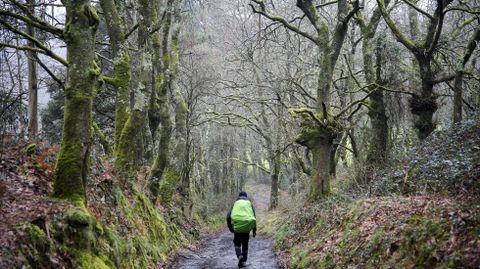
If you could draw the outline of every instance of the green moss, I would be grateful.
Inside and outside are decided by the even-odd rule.
[[[123,50],[120,56],[115,62],[114,71],[114,82],[117,89],[115,99],[115,148],[117,148],[117,144],[120,142],[120,138],[121,134],[129,115],[128,111],[129,107],[129,100],[130,96],[129,85],[131,77],[131,65],[129,55]]]
[[[78,1],[69,0],[65,2],[67,18],[64,34],[69,62],[67,84],[65,90],[65,106],[63,134],[60,152],[58,156],[55,172],[54,196],[75,202],[86,201],[86,183],[89,166],[88,162],[92,137],[91,133],[92,115],[92,101],[98,86],[98,77],[100,69],[95,60],[95,35],[100,19],[88,0]]]
[[[152,45],[157,48],[159,48],[161,45],[161,40],[160,35],[157,30],[157,32],[153,33],[152,36]]]
[[[108,139],[103,131],[101,130],[96,122],[93,122],[93,125],[92,125],[94,132],[95,135],[98,139],[104,150],[107,155],[110,154],[110,145]]]
[[[78,158],[82,155],[83,146],[79,143],[75,141],[68,141],[71,139],[64,138],[62,144],[57,160],[55,171],[54,193],[54,197],[68,200],[74,203],[85,203],[86,199],[85,184],[87,169],[86,164],[84,159]]]
[[[91,76],[98,77],[101,73],[101,69],[97,62],[98,61],[93,61],[92,67],[89,71]]]
[[[136,147],[139,145],[134,142],[138,140],[139,131],[144,127],[145,116],[142,111],[134,110],[130,115],[122,131],[119,142],[115,151],[115,165],[118,171],[125,172],[126,175],[121,177],[121,181],[125,181],[127,177],[128,178],[134,178],[132,175],[133,168],[135,168],[135,157]]]
[[[64,212],[62,216],[49,223],[50,238],[46,236],[44,232],[37,226],[30,224],[25,228],[29,243],[21,251],[24,262],[33,268],[52,268],[56,266],[52,257],[62,257],[71,262],[75,268],[149,268],[158,263],[166,260],[171,252],[188,243],[190,238],[188,232],[179,228],[182,224],[182,213],[177,210],[171,210],[165,213],[158,209],[143,193],[133,189],[127,198],[118,187],[111,191],[115,194],[116,208],[111,209],[117,214],[106,222],[101,222],[92,217],[82,202]]]
[[[119,58],[115,61],[114,73],[115,81],[115,85],[119,87],[124,87],[128,88],[128,85],[130,81],[131,75],[131,67],[130,58],[127,52],[123,51],[122,51]]]
[[[74,227],[84,227],[89,226],[92,222],[93,220],[86,209],[81,207],[75,207],[71,209],[69,209],[66,213],[66,219],[69,225],[73,226]]]
[[[84,207],[75,207],[68,210],[65,214],[65,219],[67,224],[66,233],[67,238],[66,245],[70,248],[81,250],[88,250],[96,247],[96,241],[98,233],[95,229],[96,223],[95,219],[92,218],[88,212]]]
[[[185,120],[186,118],[186,114],[188,111],[188,107],[184,99],[180,93],[178,93],[175,98],[176,100],[176,110],[175,108],[176,115],[176,119],[179,118],[178,120]],[[180,119],[179,117],[180,115]]]
[[[172,196],[174,192],[176,189],[177,185],[180,180],[180,174],[176,170],[171,167],[167,167],[167,169],[165,170],[163,179],[160,184],[160,193],[162,201],[167,205],[171,205],[172,201]]]
[[[76,268],[83,269],[110,269],[110,267],[106,265],[104,261],[102,259],[97,256],[91,254],[91,253],[84,251],[80,251],[75,254],[75,258]]]
[[[50,243],[44,231],[42,230],[37,226],[32,224],[32,225],[27,226],[25,230],[27,236],[33,246],[39,251],[44,253],[48,251],[50,246]]]
[[[312,119],[312,116],[304,114],[302,114],[301,128],[299,133],[296,139],[297,142],[310,148],[314,148],[316,143],[319,143],[319,141],[331,141],[338,136],[341,130],[341,127],[338,121],[336,121],[330,113],[324,120],[322,113],[315,113],[315,117],[317,120]]]
[[[28,224],[25,228],[25,235],[28,240],[29,244],[27,245],[22,245],[21,250],[21,258],[25,259],[25,264],[37,266],[36,268],[41,267],[46,268],[48,264],[48,255],[50,252],[53,245],[49,239],[46,235],[44,231],[37,226],[32,224]],[[17,256],[16,254],[13,256]]]

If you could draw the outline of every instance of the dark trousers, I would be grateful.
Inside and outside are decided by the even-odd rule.
[[[248,252],[249,233],[234,233],[234,240],[233,240],[237,257],[237,258],[241,255],[243,256],[243,260],[246,261],[247,260]]]

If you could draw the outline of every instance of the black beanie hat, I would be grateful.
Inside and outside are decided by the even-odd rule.
[[[247,193],[243,191],[241,191],[238,196],[238,197],[242,197],[247,198]]]

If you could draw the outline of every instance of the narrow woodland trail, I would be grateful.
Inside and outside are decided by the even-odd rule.
[[[233,246],[233,235],[227,230],[217,235],[210,235],[204,238],[205,244],[199,247],[199,251],[196,253],[190,250],[183,250],[178,253],[178,258],[176,262],[168,267],[172,269],[231,269],[237,268],[237,258],[236,258]],[[279,268],[275,255],[272,249],[272,243],[270,239],[256,237],[258,238],[251,238],[249,244],[249,254],[246,268],[253,269],[275,269]]]
[[[233,245],[233,235],[227,229],[218,234],[207,235],[203,238],[198,251],[193,251],[185,249],[177,253],[178,257],[176,261],[167,268],[173,269],[232,269],[237,268],[237,259]],[[276,256],[272,248],[272,240],[264,237],[258,236],[254,239],[251,235],[249,243],[249,253],[247,262],[244,268],[253,269],[275,269],[280,268],[278,264]],[[247,191],[256,208],[257,214],[257,221],[260,221],[265,212],[268,208],[269,195],[269,189],[268,185],[256,185],[247,187]]]

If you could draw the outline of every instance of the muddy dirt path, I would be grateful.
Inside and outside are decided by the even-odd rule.
[[[200,246],[197,253],[187,249],[179,251],[177,261],[169,266],[168,268],[183,269],[232,269],[237,268],[237,261],[233,245],[233,235],[227,230],[217,235],[209,235],[202,240],[206,243],[202,246]],[[251,238],[249,244],[249,253],[247,262],[244,268],[253,269],[275,269],[279,268],[275,255],[272,249],[272,243],[270,239],[266,238]]]
[[[197,251],[193,251],[185,249],[178,252],[176,261],[167,268],[173,269],[231,269],[238,268],[237,264],[238,262],[233,245],[233,234],[227,230],[215,235],[208,235],[203,238]],[[271,239],[259,236],[254,239],[251,235],[249,243],[249,250],[248,259],[244,268],[251,269],[275,269],[280,268],[272,248],[272,243]],[[249,197],[253,202],[256,208],[257,216],[257,224],[262,221],[262,217],[268,208],[269,194],[269,185],[258,184],[247,186],[247,190]]]

